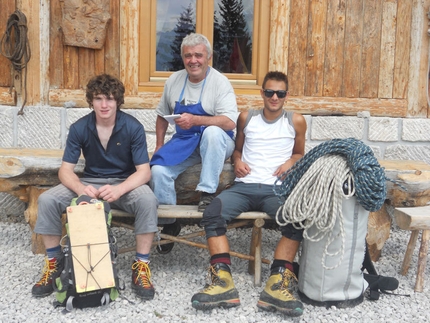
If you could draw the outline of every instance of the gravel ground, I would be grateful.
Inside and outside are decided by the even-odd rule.
[[[380,274],[396,277],[400,283],[398,293],[411,295],[405,296],[382,295],[378,301],[365,300],[354,308],[344,309],[317,307],[305,305],[304,314],[298,318],[291,318],[275,313],[269,313],[257,310],[256,304],[260,293],[264,287],[254,287],[252,278],[247,272],[247,262],[237,258],[232,259],[233,278],[240,294],[241,307],[229,309],[220,309],[204,312],[193,309],[190,301],[193,294],[204,286],[206,280],[209,255],[206,250],[176,244],[172,252],[166,255],[160,255],[154,251],[151,256],[152,279],[157,291],[154,300],[145,302],[135,297],[130,287],[131,273],[130,266],[135,253],[131,252],[119,255],[118,259],[120,275],[126,285],[124,297],[112,303],[106,309],[90,308],[62,314],[61,309],[54,309],[52,305],[55,296],[38,299],[31,297],[31,287],[40,276],[43,259],[43,255],[33,255],[30,249],[30,235],[29,226],[19,217],[9,218],[0,217],[0,298],[0,322],[164,322],[322,322],[430,322],[430,313],[428,309],[430,293],[430,283],[427,278],[423,293],[414,293],[418,248],[417,246],[408,276],[401,276],[399,272],[410,233],[393,227],[390,237],[385,244],[381,258],[374,266]],[[249,249],[250,229],[239,229],[227,233],[233,250],[246,253]],[[263,229],[263,257],[273,260],[273,250],[281,234],[276,230]],[[115,228],[115,233],[121,246],[129,245],[134,240],[130,230]],[[262,265],[263,286],[269,274],[269,265]],[[196,225],[186,225],[182,231],[191,231],[196,229]],[[426,279],[429,275],[430,266],[426,267]]]

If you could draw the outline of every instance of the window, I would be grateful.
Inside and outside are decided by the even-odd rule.
[[[192,32],[202,33],[209,39],[213,48],[213,54],[211,65],[226,75],[231,81],[235,88],[242,89],[255,89],[260,88],[262,80],[268,68],[270,2],[262,0],[150,0],[142,1],[140,6],[139,57],[139,90],[161,90],[164,82],[172,72],[183,68],[182,59],[180,55],[180,47],[183,37]]]

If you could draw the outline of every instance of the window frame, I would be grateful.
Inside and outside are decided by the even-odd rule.
[[[265,75],[268,71],[269,63],[270,19],[270,2],[263,0],[255,0],[254,4],[253,45],[252,74],[224,73],[230,80],[236,91],[241,94],[256,94],[260,88]],[[159,71],[155,71],[155,52],[156,40],[156,4],[157,0],[140,1],[139,24],[139,51],[138,88],[139,92],[151,91],[152,92],[162,92],[165,81],[173,72]],[[214,0],[196,0],[196,6],[195,10],[196,18],[196,32],[206,35],[210,42],[213,43],[213,16]]]

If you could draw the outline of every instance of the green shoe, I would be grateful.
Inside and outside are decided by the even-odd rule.
[[[293,295],[294,290],[297,288],[297,278],[290,270],[282,267],[279,267],[272,271],[271,275],[268,280],[265,288],[260,295],[257,307],[263,310],[270,311],[278,311],[289,316],[299,316],[303,314],[303,306],[301,302],[296,299]]]
[[[238,292],[234,285],[229,266],[223,263],[219,263],[209,267],[209,272],[211,283],[206,285],[202,291],[193,295],[191,302],[193,307],[198,310],[209,310],[218,307],[223,307],[227,308],[239,306],[240,305],[240,301]]]

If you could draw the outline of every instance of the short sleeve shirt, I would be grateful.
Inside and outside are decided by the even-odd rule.
[[[116,114],[116,121],[112,133],[105,150],[100,141],[96,128],[96,120],[94,111],[75,122],[70,128],[62,161],[70,163],[76,164],[82,154],[85,160],[84,177],[97,178],[127,178],[136,171],[136,165],[144,164],[149,162],[145,133],[143,125],[134,117],[119,110]]]

